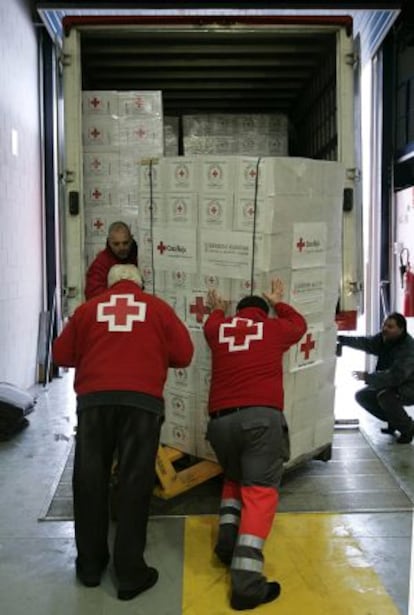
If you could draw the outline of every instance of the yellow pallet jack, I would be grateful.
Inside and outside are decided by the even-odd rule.
[[[154,487],[154,495],[163,499],[170,499],[222,473],[222,468],[218,463],[207,460],[200,460],[185,468],[178,471],[173,464],[177,461],[186,457],[186,454],[178,450],[168,446],[160,445],[158,449],[156,460],[156,473],[160,483]]]

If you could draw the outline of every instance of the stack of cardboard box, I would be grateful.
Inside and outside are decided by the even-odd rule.
[[[133,91],[129,92],[107,91],[84,91],[82,97],[83,173],[83,194],[85,229],[85,249],[86,267],[102,248],[110,224],[116,220],[122,220],[128,223],[135,234],[137,230],[137,214],[139,202],[139,161],[143,158],[163,155],[163,120],[161,91]]]
[[[162,432],[162,442],[198,457],[214,459],[214,454],[205,439],[210,371],[210,357],[202,329],[209,312],[206,302],[208,289],[214,288],[230,302],[231,312],[243,296],[269,289],[273,276],[281,277],[285,286],[285,299],[303,313],[309,323],[306,335],[284,358],[285,410],[291,433],[292,461],[332,442],[334,422],[334,386],[336,327],[334,319],[340,280],[341,231],[344,170],[339,163],[287,157],[287,117],[278,115],[259,116],[184,116],[184,150],[198,155],[176,156],[178,140],[177,117],[165,131],[160,92],[141,92],[89,91],[83,93],[83,170],[86,267],[103,246],[109,224],[118,218],[128,223],[139,243],[139,262],[148,292],[154,292],[172,305],[191,330],[196,352],[190,368],[170,370],[165,393],[166,417]],[[166,147],[170,156],[161,158]]]
[[[272,114],[214,114],[184,115],[182,119],[184,156],[201,155],[239,155],[284,156],[288,155],[288,119],[286,115],[278,113]]]
[[[160,159],[152,164],[141,164],[139,223],[139,258],[146,282],[146,290],[155,292],[169,302],[190,328],[196,347],[195,359],[188,370],[170,370],[166,391],[166,419],[162,433],[163,442],[199,457],[215,458],[205,438],[210,367],[209,352],[203,337],[202,326],[208,315],[206,300],[208,289],[215,288],[230,301],[232,311],[240,298],[252,292],[259,294],[270,287],[272,277],[279,276],[285,284],[285,298],[306,316],[309,326],[306,335],[285,357],[285,411],[291,428],[292,460],[332,442],[334,419],[333,411],[336,327],[334,319],[340,279],[341,229],[344,170],[339,163],[281,157],[198,156]]]

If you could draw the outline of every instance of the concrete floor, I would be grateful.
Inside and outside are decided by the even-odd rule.
[[[7,615],[97,615],[133,613],[137,615],[201,615],[206,607],[212,615],[231,613],[223,588],[227,573],[219,568],[209,555],[211,532],[217,522],[213,517],[197,526],[197,519],[188,525],[183,517],[153,518],[149,526],[147,561],[159,569],[160,581],[154,588],[128,603],[118,602],[110,569],[99,588],[87,589],[78,584],[74,575],[74,555],[73,522],[39,522],[38,518],[67,455],[75,423],[75,402],[70,377],[66,375],[51,382],[47,390],[37,386],[38,402],[35,411],[29,416],[30,426],[9,442],[0,443],[1,464],[0,469],[0,613]],[[340,614],[411,615],[408,606],[412,519],[412,512],[378,512],[371,513],[349,513],[334,517],[322,514],[301,517],[284,513],[276,517],[278,543],[269,542],[269,553],[265,555],[271,569],[273,548],[279,561],[277,571],[287,588],[283,598],[272,604],[260,607],[259,613],[298,613],[292,599],[302,604],[307,615]],[[379,434],[379,423],[353,406],[352,413],[360,422],[360,430],[367,435],[376,453],[400,484],[410,499],[414,502],[414,445],[396,446],[390,438]],[[322,543],[327,545],[329,572],[340,571],[345,586],[337,587],[338,580],[333,580],[332,601],[337,588],[343,605],[325,609],[307,579],[313,579],[317,568],[323,565],[320,553],[307,562],[307,568],[299,573],[299,561],[295,562],[295,548],[285,548],[291,552],[282,554],[283,545],[292,544],[302,531],[304,538],[314,539],[308,548],[315,552]],[[349,583],[363,568],[374,575],[364,579],[354,593]],[[356,606],[352,596],[365,594],[367,599],[363,608]],[[342,403],[353,403],[352,399],[342,395]],[[338,545],[338,536],[351,541]],[[382,597],[380,610],[375,606],[378,596]],[[358,564],[349,554],[358,552]],[[202,571],[202,578],[193,576],[195,570]],[[303,576],[304,583],[298,590],[297,583]],[[206,554],[202,549],[207,535]],[[305,558],[302,553],[300,566]]]

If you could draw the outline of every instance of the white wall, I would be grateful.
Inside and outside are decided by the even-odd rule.
[[[38,62],[36,32],[23,0],[9,0],[0,4],[0,381],[8,381],[24,388],[31,386],[36,380],[37,346],[39,314],[42,308],[42,213],[40,159],[40,143],[38,89]],[[16,137],[18,150],[12,151],[12,132]]]

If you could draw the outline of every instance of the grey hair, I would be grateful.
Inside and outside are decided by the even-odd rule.
[[[142,275],[139,270],[135,265],[131,264],[114,264],[110,269],[108,273],[107,280],[108,288],[112,286],[116,283],[122,280],[129,280],[135,282],[142,289],[143,283]]]

